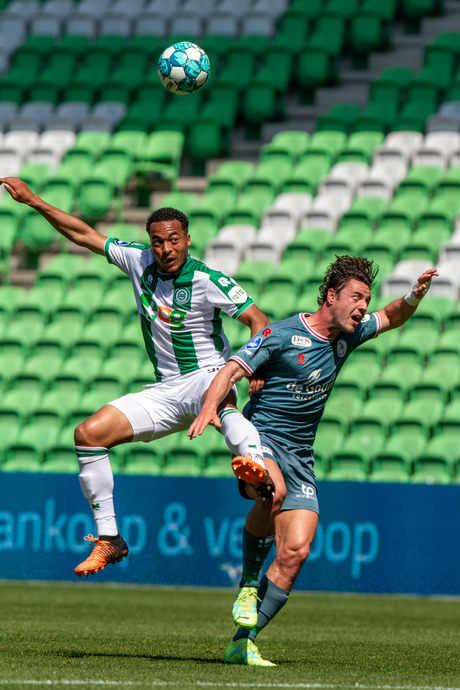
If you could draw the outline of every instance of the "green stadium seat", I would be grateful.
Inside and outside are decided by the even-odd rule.
[[[380,363],[373,361],[366,362],[351,362],[341,371],[336,384],[341,384],[354,385],[360,392],[363,401],[367,396],[368,391],[378,381],[381,371],[381,367]]]
[[[344,423],[333,416],[328,417],[327,409],[320,422],[315,440],[314,447],[315,457],[321,458],[324,466],[328,466],[330,458],[343,447],[345,436],[345,432],[346,428]]]
[[[443,403],[446,403],[450,396],[451,392],[454,388],[458,387],[460,376],[459,363],[454,367],[450,364],[444,364],[438,365],[430,365],[425,371],[422,378],[413,387],[410,393],[411,398],[434,400],[439,400]]]
[[[419,420],[406,419],[396,422],[391,429],[391,434],[385,446],[384,452],[392,454],[403,453],[411,462],[418,457],[425,448],[428,440],[428,428]]]
[[[373,426],[376,427],[380,426],[383,431],[387,430],[393,422],[400,418],[403,408],[403,401],[395,398],[373,398],[364,403],[363,407],[358,417],[354,421],[355,429],[369,429]]]
[[[227,139],[224,133],[224,124],[230,129],[233,123],[233,115],[230,115],[227,121],[224,120],[226,109],[217,103],[208,103],[190,124],[188,139],[188,149],[192,158],[196,161],[204,161],[210,158],[215,158],[222,154],[227,145]],[[200,171],[203,166],[201,164]]]
[[[15,442],[23,425],[23,416],[17,411],[12,410],[10,411],[0,409],[0,466],[4,458],[4,453],[5,449]]]
[[[141,173],[157,173],[166,179],[171,181],[172,186],[174,186],[178,177],[179,171],[180,160],[184,143],[184,135],[179,132],[169,131],[153,132],[149,137],[145,149],[141,154],[139,158],[134,165],[136,172]]]
[[[318,133],[324,130],[329,131],[341,132],[342,134],[346,134],[351,130],[356,119],[360,114],[360,110],[359,106],[353,103],[337,103],[330,108],[327,114],[317,118]],[[334,152],[336,156],[342,148],[346,145],[346,138],[344,135],[340,148]]]
[[[20,472],[37,473],[42,471],[42,466],[40,462],[39,456],[35,448],[28,446],[16,446],[9,449],[5,454],[5,461],[0,468],[2,472],[12,472],[16,473]]]
[[[26,247],[30,252],[37,253],[42,252],[50,248],[54,241],[61,237],[56,234],[55,229],[37,211],[30,209],[25,215],[22,226],[21,233],[21,237]]]
[[[350,41],[352,49],[357,53],[362,54],[367,54],[372,51],[388,48],[389,44],[389,37],[386,22],[393,21],[396,3],[391,1],[383,4],[375,0],[366,0],[353,14],[351,18],[350,35]],[[366,66],[367,60],[359,62],[357,66]]]
[[[286,131],[277,133],[272,139],[271,142],[262,146],[260,156],[261,161],[274,160],[280,160],[296,161],[308,149],[310,142],[310,135],[302,131]]]
[[[0,417],[4,415],[6,411],[10,414],[14,413],[25,423],[37,407],[41,396],[40,391],[20,388],[7,391],[2,397],[0,404]]]
[[[435,112],[436,108],[436,101],[429,97],[428,100],[416,100],[407,102],[401,111],[397,116],[393,126],[393,131],[413,131],[425,133],[425,122],[428,116]],[[417,96],[421,99],[423,98],[423,94],[421,93]],[[434,86],[432,90],[434,91]]]
[[[371,463],[371,468],[369,480],[375,482],[406,483],[410,481],[410,471],[411,467],[409,457],[401,450],[397,450],[393,451],[383,450],[374,457]]]
[[[278,24],[278,31],[272,42],[276,46],[284,47],[289,50],[294,54],[298,53],[305,43],[310,29],[310,20],[311,16],[308,10],[303,8],[293,9],[292,6],[280,17]],[[318,2],[318,6],[321,4]],[[316,3],[310,3],[313,5]]]
[[[126,116],[118,125],[118,132],[115,134],[120,134],[125,131],[131,132],[135,131],[144,134],[154,129],[155,125],[163,110],[164,104],[164,97],[160,94],[161,97],[156,98],[156,92],[150,101],[144,100],[139,100],[129,106]]]
[[[202,92],[198,91],[191,99],[186,99],[177,98],[169,102],[163,110],[156,122],[156,130],[167,130],[171,131],[184,132],[185,128],[188,128],[197,114],[202,102]]]
[[[414,461],[414,471],[411,477],[411,483],[418,484],[450,484],[453,480],[453,466],[443,454],[435,452],[431,453],[427,450],[421,454],[421,456]]]
[[[389,361],[397,364],[408,363],[414,364],[423,363],[428,354],[432,352],[439,340],[439,334],[428,329],[422,333],[420,330],[408,330],[403,332],[399,339],[398,343],[389,351]]]
[[[237,272],[233,277],[238,284],[250,293],[256,294],[260,292],[261,288],[265,283],[273,274],[274,270],[271,262],[265,262],[245,261],[240,264]]]
[[[353,228],[357,237],[359,230],[363,230],[363,244],[372,238],[371,232],[366,232],[366,230],[371,231],[375,228],[380,218],[385,212],[387,208],[387,200],[379,197],[357,197],[354,201],[350,209],[342,217],[340,224],[341,230],[347,228]],[[339,235],[336,236],[338,241]]]
[[[332,162],[331,156],[327,153],[317,154],[319,153],[312,153],[307,151],[302,160],[293,168],[291,173],[287,177],[282,188],[281,192],[297,192],[315,194],[318,185],[321,179],[329,172]]]
[[[423,195],[409,193],[411,194],[402,194],[394,199],[392,204],[381,216],[379,222],[379,229],[385,228],[392,231],[389,237],[394,237],[398,232],[402,232],[402,238],[410,237],[410,233],[421,214],[429,205],[428,198]],[[400,253],[403,249],[404,245],[401,239],[396,245]]]
[[[71,254],[60,254],[51,258],[45,266],[39,268],[37,275],[36,286],[53,288],[56,287],[61,293],[64,288],[68,288],[73,282],[77,274],[82,270],[84,263],[83,257]]]
[[[165,476],[181,476],[194,477],[201,476],[204,464],[204,459],[198,443],[194,443],[184,434],[179,434],[174,437],[175,443],[169,449],[165,455],[165,465],[161,473]]]
[[[383,143],[384,137],[383,133],[372,131],[367,132],[361,131],[350,135],[345,146],[338,155],[338,161],[358,161],[370,164],[375,149]]]
[[[103,292],[101,284],[93,285],[84,284],[82,287],[77,287],[68,291],[65,295],[62,301],[55,310],[53,317],[59,324],[62,329],[65,322],[65,329],[68,323],[76,322],[80,327],[87,322],[90,316],[93,312],[101,303],[103,299]]]
[[[339,387],[335,387],[327,403],[325,413],[329,419],[335,418],[344,424],[347,425],[360,414],[363,406],[363,400],[359,397],[350,397],[346,387],[345,386],[342,392]]]
[[[202,444],[202,448],[205,461],[205,466],[201,475],[208,477],[235,477],[231,465],[231,454],[222,435],[217,434],[212,430],[209,433],[204,435],[199,439]]]
[[[148,475],[154,476],[162,474],[162,459],[155,450],[155,444],[134,443],[125,446],[124,461],[122,472],[123,474],[132,475]]]
[[[343,451],[334,455],[330,461],[330,469],[327,475],[327,480],[338,481],[349,481],[362,482],[367,480],[368,476],[368,464],[359,451],[351,451],[347,452]]]
[[[433,352],[429,358],[429,363],[433,365],[438,365],[445,368],[452,367],[452,370],[460,364],[460,344],[456,330],[448,330],[442,334],[438,343]],[[439,327],[442,322],[442,314],[436,309],[436,305],[433,305],[433,319],[432,323],[437,330],[441,330]],[[434,301],[450,302],[445,298],[430,298],[428,302]],[[428,318],[432,313],[428,311]],[[423,319],[423,311],[421,317]],[[437,317],[438,321],[434,320]],[[419,305],[422,306],[423,302]],[[429,324],[430,322],[427,318]]]
[[[436,397],[429,397],[424,395],[410,400],[405,404],[401,420],[405,422],[422,423],[427,430],[437,425],[440,420],[444,410],[444,401]]]

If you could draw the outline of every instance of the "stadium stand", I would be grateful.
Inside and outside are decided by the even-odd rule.
[[[460,274],[460,93],[458,84],[460,26],[456,0],[445,0],[457,21],[458,34],[441,22],[441,2],[377,3],[371,0],[221,2],[118,0],[45,0],[0,0],[0,165],[3,175],[18,175],[50,203],[95,223],[104,221],[103,232],[127,241],[143,241],[145,228],[124,218],[126,194],[145,200],[152,177],[171,190],[160,200],[189,214],[193,255],[234,276],[273,320],[316,308],[317,291],[328,263],[339,253],[361,254],[377,261],[381,268],[372,301],[376,309],[409,288],[425,266],[442,267],[426,299],[403,331],[386,334],[353,353],[332,394],[316,440],[317,478],[336,480],[447,483],[460,481],[460,453],[454,440],[460,426],[458,395],[460,388],[459,304]],[[106,402],[152,381],[129,284],[100,257],[73,254],[38,214],[15,203],[0,190],[0,350],[2,399],[0,405],[0,471],[78,472],[73,449],[73,426]],[[227,449],[221,436],[211,428],[192,446],[176,435],[155,444],[129,444],[116,449],[112,459],[115,473],[232,477]],[[158,81],[155,63],[162,48],[186,33],[208,51],[213,69],[210,84],[185,101],[168,93]],[[347,91],[344,58],[363,69],[377,62],[375,51],[387,51],[389,65],[369,72],[366,100],[340,99]],[[401,38],[393,28],[402,20],[410,33],[427,27],[428,15],[440,31],[420,35],[418,65],[391,62]],[[233,158],[213,167],[202,194],[179,185],[184,156],[199,164],[231,154]],[[9,284],[11,266],[19,256],[27,266],[39,265],[31,290]],[[289,125],[294,90],[302,108],[313,108],[316,132]],[[253,138],[259,152],[257,160],[237,160],[236,129]],[[247,332],[239,323],[223,319],[233,349],[244,343]],[[301,105],[318,101],[328,92],[335,92],[332,107]],[[248,400],[248,382],[239,384],[240,404]],[[260,138],[272,122],[274,136]],[[104,325],[104,344],[97,336]]]

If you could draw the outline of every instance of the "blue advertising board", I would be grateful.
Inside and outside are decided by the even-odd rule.
[[[310,555],[296,582],[296,588],[307,590],[460,595],[460,486],[438,486],[319,482],[320,522]],[[232,479],[184,478],[117,476],[115,480],[115,503],[120,531],[130,546],[130,558],[97,574],[97,581],[206,586],[231,586],[237,584],[241,571],[241,541],[245,517],[252,504],[241,498]],[[73,580],[73,568],[88,555],[92,546],[82,538],[96,529],[76,475],[0,474],[0,578]]]

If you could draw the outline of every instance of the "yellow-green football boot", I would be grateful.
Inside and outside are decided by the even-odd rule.
[[[259,651],[254,642],[249,639],[244,638],[234,641],[232,640],[227,647],[224,656],[224,663],[233,664],[237,664],[255,666],[276,666],[276,664],[262,658]]]
[[[238,626],[251,629],[257,624],[258,615],[257,606],[257,602],[261,600],[257,596],[258,590],[256,587],[244,586],[240,590],[238,595],[233,605],[232,612],[233,622]]]

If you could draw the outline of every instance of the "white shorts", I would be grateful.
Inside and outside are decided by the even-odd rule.
[[[198,370],[187,375],[175,377],[173,380],[157,383],[140,392],[126,395],[108,403],[121,411],[130,421],[133,431],[133,442],[138,441],[148,442],[188,428],[192,422],[201,411],[201,399],[203,394],[209,387],[212,381],[221,367],[217,366]]]

